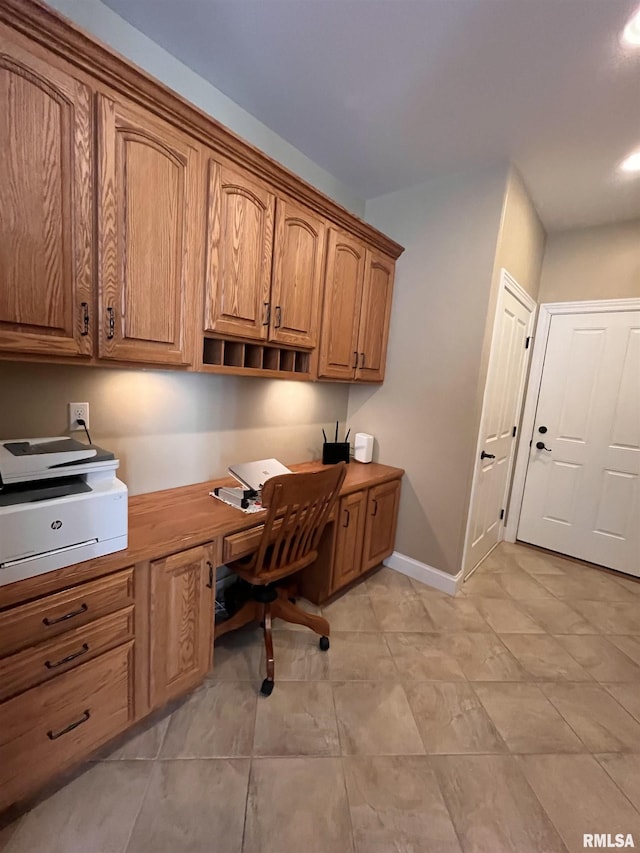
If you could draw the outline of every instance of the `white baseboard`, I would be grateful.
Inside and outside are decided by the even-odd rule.
[[[385,565],[416,580],[450,595],[455,595],[463,580],[463,573],[461,569],[456,575],[451,575],[436,568],[394,551],[389,558],[383,561]]]

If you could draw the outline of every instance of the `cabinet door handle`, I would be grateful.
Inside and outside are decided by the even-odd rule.
[[[90,719],[90,712],[87,708],[83,713],[82,717],[78,720],[72,723],[63,729],[57,732],[53,732],[53,730],[47,731],[47,736],[50,740],[54,740],[73,730]]]
[[[207,561],[207,565],[209,570],[209,579],[207,584],[205,585],[212,590],[213,586],[214,568],[212,563],[209,561]]]
[[[87,302],[81,302],[82,316],[82,327],[81,336],[87,336],[89,333],[90,318],[89,311],[89,306]]]
[[[280,307],[279,305],[275,307],[276,318],[275,329],[277,329],[281,328],[282,322],[282,312],[281,305]]]
[[[366,353],[362,352],[360,354],[360,368],[364,368],[365,364],[365,354]]]
[[[88,610],[88,606],[84,602],[78,609],[70,612],[60,617],[52,619],[45,617],[43,620],[43,624],[46,626],[51,626],[75,617],[80,615]]]
[[[342,526],[346,529],[349,525],[350,521],[350,513],[349,509],[344,508],[344,513],[346,514],[345,519]]]
[[[49,660],[45,661],[45,668],[50,669],[56,668],[73,660],[81,656],[89,651],[89,645],[83,642],[82,648],[78,651],[69,655],[62,659],[52,664]]]
[[[113,307],[107,307],[107,334],[106,336],[108,340],[112,340],[115,335],[115,311]]]
[[[265,326],[269,326],[271,319],[271,306],[270,302],[265,302],[263,303],[265,310],[265,318],[262,325]]]
[[[376,499],[372,499],[373,511],[371,514],[372,516],[376,516],[378,511],[378,502]]]
[[[358,363],[358,352],[356,351],[354,351],[354,360],[353,369],[357,369]]]

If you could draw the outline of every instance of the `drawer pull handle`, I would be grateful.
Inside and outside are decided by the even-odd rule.
[[[370,514],[375,517],[377,515],[378,509],[378,502],[376,499],[372,499],[373,508],[373,512]]]
[[[50,669],[56,668],[69,662],[81,656],[89,651],[89,645],[83,642],[82,648],[78,651],[69,655],[62,659],[52,664],[51,661],[45,661],[45,668]]]
[[[207,565],[209,573],[208,576],[208,581],[206,585],[208,588],[212,589],[213,587],[214,568],[211,561],[207,561],[206,565]]]
[[[346,528],[349,526],[350,520],[350,513],[349,509],[345,508],[344,510],[345,516],[342,527]]]
[[[50,740],[54,740],[73,730],[90,719],[90,712],[87,708],[84,712],[82,717],[58,732],[54,732],[51,730],[47,732],[47,736]]]
[[[88,610],[88,606],[84,602],[81,607],[62,616],[54,619],[50,619],[46,616],[43,620],[43,625],[48,626],[54,625],[82,614]]]

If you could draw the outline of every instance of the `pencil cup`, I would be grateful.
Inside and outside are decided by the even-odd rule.
[[[350,456],[350,442],[325,442],[323,445],[322,460],[323,464],[335,464],[343,461],[349,464]]]

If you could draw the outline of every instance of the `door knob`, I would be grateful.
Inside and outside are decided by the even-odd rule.
[[[548,431],[546,426],[542,425],[538,428],[539,433],[544,434]]]
[[[539,450],[544,450],[548,452],[551,452],[551,448],[547,448],[544,443],[543,441],[539,441],[537,442],[536,443],[536,448]]]
[[[486,459],[495,459],[495,455],[487,453],[483,450],[481,453],[481,460]]]

